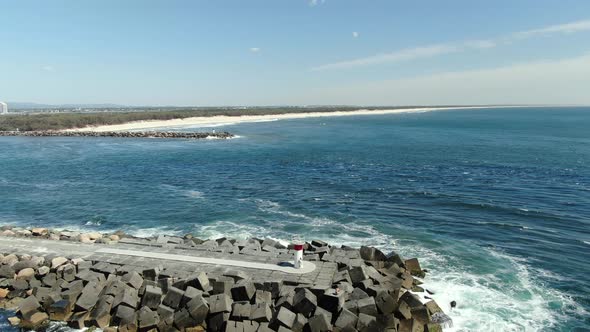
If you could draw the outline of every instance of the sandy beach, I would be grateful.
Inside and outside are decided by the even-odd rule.
[[[193,117],[181,119],[164,120],[144,121],[131,122],[117,125],[109,125],[71,129],[74,131],[95,131],[99,132],[110,131],[126,131],[152,129],[166,127],[201,126],[205,127],[210,126],[216,126],[252,122],[258,122],[308,118],[321,117],[353,116],[366,115],[379,115],[390,114],[415,113],[453,109],[467,109],[490,108],[490,106],[472,106],[468,107],[442,107],[420,108],[386,109],[388,110],[373,110],[361,109],[353,111],[320,112],[308,113],[298,113],[263,115],[223,116],[201,117]],[[503,106],[495,106],[498,108]]]

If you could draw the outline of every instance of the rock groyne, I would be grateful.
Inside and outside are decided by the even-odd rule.
[[[166,132],[144,131],[131,132],[117,131],[105,132],[83,131],[0,131],[0,136],[18,136],[41,137],[105,137],[128,138],[155,138],[178,139],[195,139],[216,138],[225,139],[234,137],[234,135],[228,132]]]
[[[291,261],[294,249],[271,239],[199,239],[189,235],[182,237],[161,235],[153,238],[130,237],[121,232],[108,234],[55,231],[43,228],[16,228],[4,226],[0,231],[0,308],[16,311],[9,321],[12,325],[30,329],[41,329],[51,321],[62,321],[74,328],[97,327],[107,331],[314,331],[353,331],[428,332],[439,331],[451,321],[434,300],[425,295],[421,280],[425,274],[417,259],[405,259],[393,252],[387,255],[373,247],[354,248],[343,246],[332,246],[318,239],[304,243],[304,261],[315,264],[315,271],[301,275],[203,264],[198,265],[160,260],[148,260],[125,256],[99,254],[105,248],[123,248],[152,253],[178,253],[186,256],[227,257],[237,260],[268,263]]]

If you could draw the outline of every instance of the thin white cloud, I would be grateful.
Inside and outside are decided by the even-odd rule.
[[[359,37],[359,33],[355,31],[353,32],[352,33],[353,38],[358,38]]]
[[[529,38],[541,35],[548,35],[562,33],[560,34],[577,33],[575,32],[590,31],[590,20],[582,20],[580,21],[572,22],[564,24],[550,26],[543,28],[531,30],[518,32],[512,35],[513,37],[518,39]]]
[[[309,5],[313,7],[313,6],[317,6],[316,5],[325,3],[325,0],[309,0]]]
[[[333,69],[338,69],[355,67],[379,64],[388,63],[392,63],[411,60],[419,58],[425,58],[456,52],[459,50],[456,46],[440,44],[442,45],[433,45],[424,47],[410,48],[390,53],[383,54],[362,58],[339,62],[324,65],[312,68],[312,70],[317,71]]]
[[[480,49],[484,49],[493,48],[497,46],[497,42],[492,40],[475,40],[471,41],[468,41],[463,44],[466,48]]]
[[[556,34],[573,33],[585,31],[590,31],[590,20],[583,20],[565,24],[549,26],[544,28],[539,29],[516,32],[506,36],[493,39],[472,40],[461,42],[429,45],[412,48],[404,49],[388,53],[375,55],[316,66],[311,69],[315,71],[350,68],[387,63],[393,63],[431,57],[475,49],[480,49],[480,50],[493,48],[500,44],[510,44],[517,40],[526,39],[541,36]]]
[[[578,57],[550,60],[526,62],[486,69],[447,72],[401,79],[377,81],[366,83],[353,83],[314,89],[305,96],[308,103],[323,104],[388,105],[431,105],[454,104],[569,104],[586,105],[590,104],[590,96],[587,92],[587,88],[590,84],[590,53]]]
[[[47,72],[55,72],[55,68],[54,67],[50,65],[45,65],[47,66],[43,66],[42,69]]]
[[[249,52],[255,53],[260,52],[260,48],[256,47],[253,47],[249,49],[251,51]]]

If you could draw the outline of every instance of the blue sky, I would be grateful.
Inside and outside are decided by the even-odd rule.
[[[131,105],[277,105],[346,104],[369,105],[528,103],[590,104],[590,1],[557,0],[483,1],[461,0],[438,1],[296,0],[175,1],[129,0],[74,1],[42,0],[0,0],[0,10],[3,25],[0,29],[0,100],[47,103],[115,103]]]

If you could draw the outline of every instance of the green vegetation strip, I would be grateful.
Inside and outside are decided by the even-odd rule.
[[[360,107],[343,106],[341,107],[285,107],[227,108],[175,108],[153,109],[142,111],[131,111],[127,112],[115,111],[90,112],[78,113],[73,112],[53,113],[17,114],[0,116],[0,131],[29,131],[58,130],[82,128],[90,126],[113,125],[136,121],[183,119],[193,117],[232,116],[257,115],[272,115],[297,113],[333,112],[358,110]],[[370,110],[388,109],[392,107],[371,107]],[[403,107],[393,107],[397,109],[421,107],[419,106],[405,106]]]

